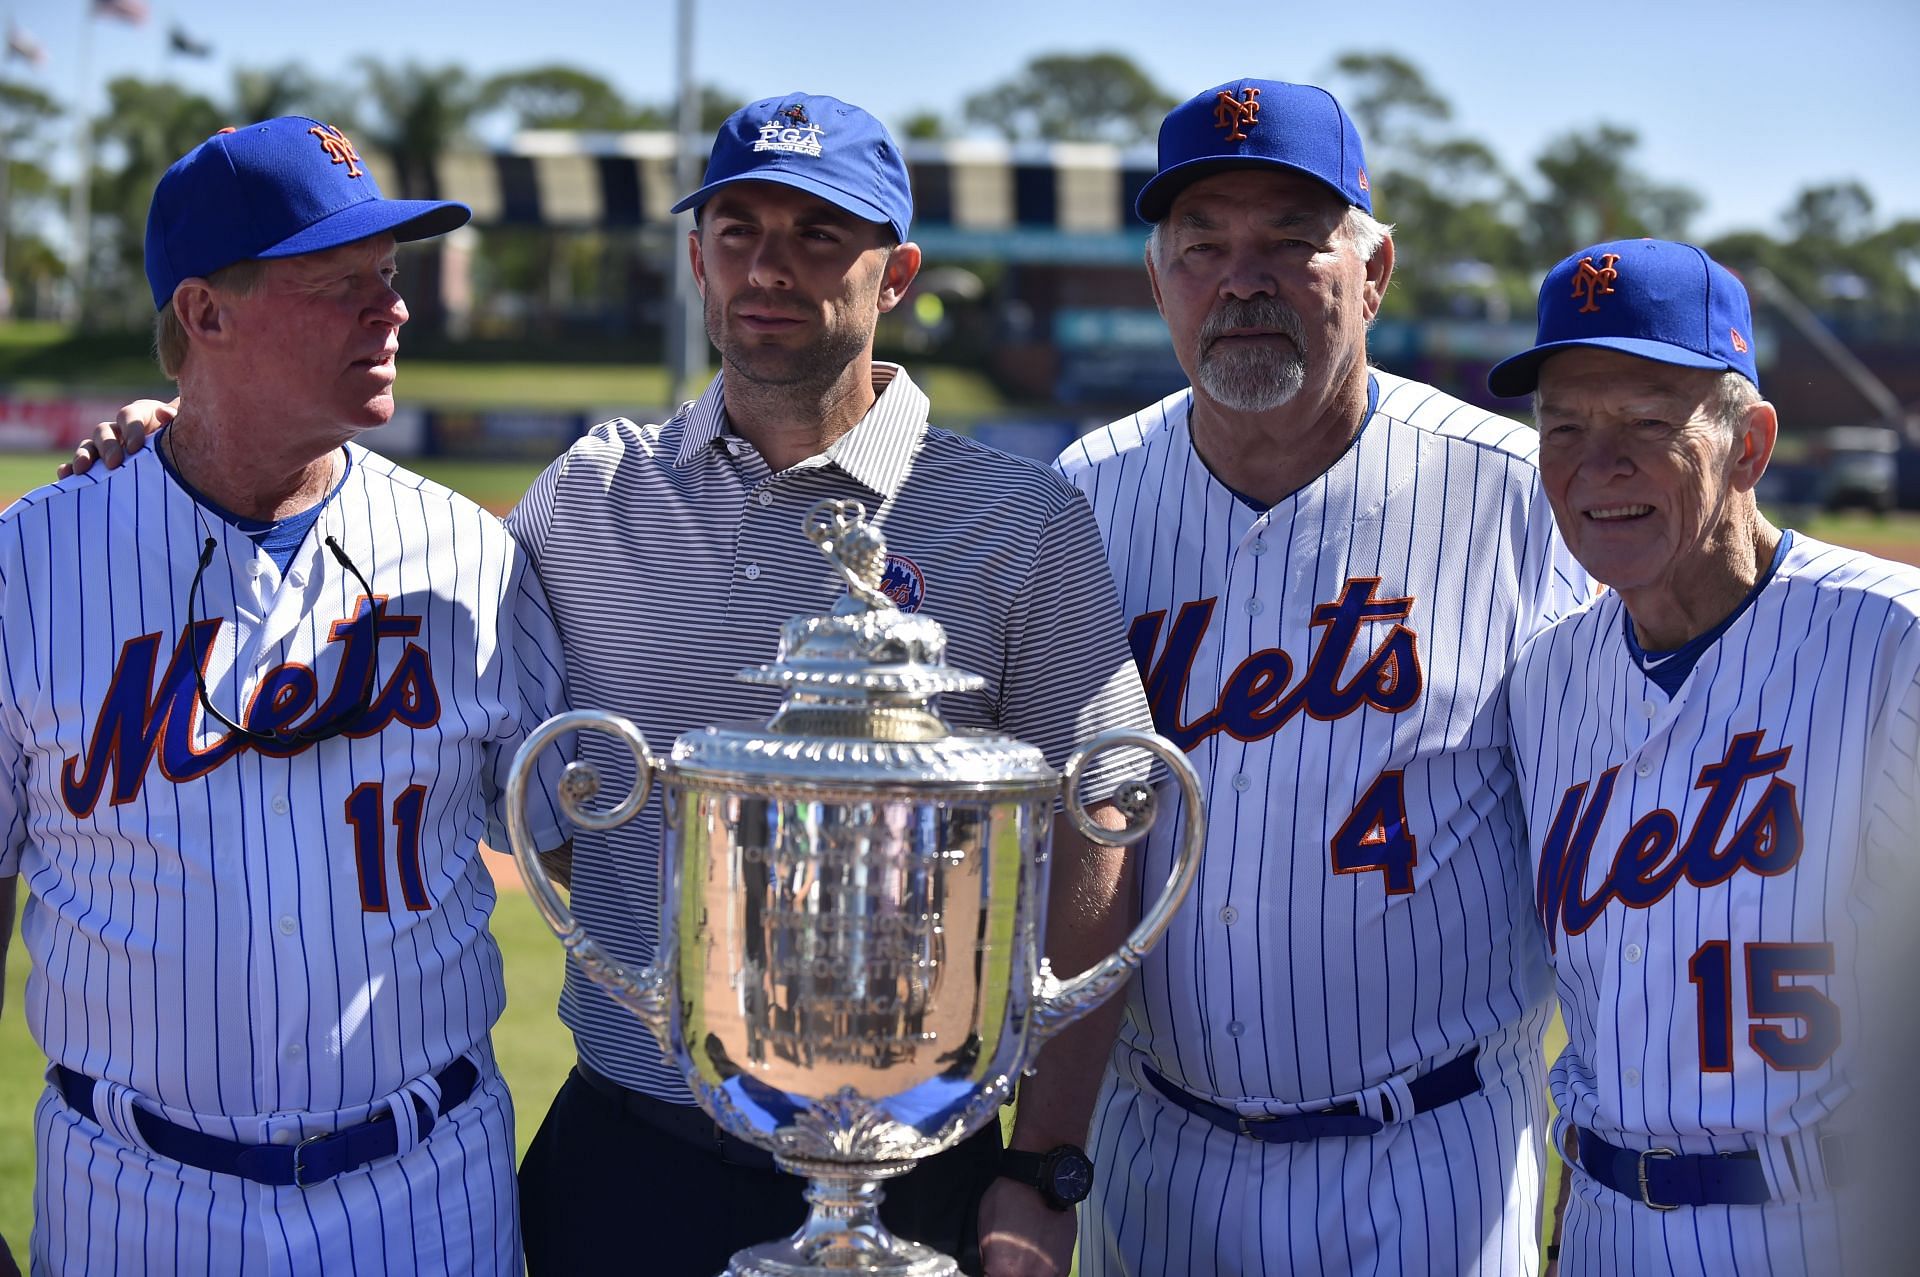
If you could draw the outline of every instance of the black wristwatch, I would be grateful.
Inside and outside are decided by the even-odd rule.
[[[1039,1153],[1008,1149],[1003,1152],[999,1174],[1037,1189],[1049,1207],[1057,1211],[1066,1211],[1089,1196],[1093,1181],[1093,1165],[1082,1149],[1072,1145],[1060,1145],[1044,1153]]]

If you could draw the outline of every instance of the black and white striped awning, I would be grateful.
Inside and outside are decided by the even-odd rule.
[[[946,258],[976,252],[1012,260],[1063,261],[1137,260],[1145,227],[1133,216],[1133,201],[1154,170],[1153,153],[1099,145],[1019,144],[966,140],[905,145],[915,197],[914,238],[930,251]],[[681,193],[674,176],[675,138],[665,133],[594,134],[556,131],[521,133],[510,150],[448,153],[438,161],[439,194],[471,205],[477,225],[586,229],[636,228],[671,222],[670,208]],[[397,189],[390,163],[372,154],[366,162],[389,194]]]

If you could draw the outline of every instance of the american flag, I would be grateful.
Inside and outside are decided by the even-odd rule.
[[[7,56],[18,58],[34,66],[43,65],[47,60],[47,54],[45,49],[36,38],[16,23],[9,22],[6,49]]]
[[[145,0],[93,0],[92,12],[94,16],[111,18],[131,24],[138,25],[145,23],[150,15],[150,9]]]

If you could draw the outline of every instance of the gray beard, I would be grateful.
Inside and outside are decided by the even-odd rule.
[[[1208,316],[1197,337],[1201,353],[1195,380],[1208,396],[1225,408],[1242,412],[1264,412],[1288,403],[1302,388],[1306,373],[1303,326],[1296,312],[1275,298],[1224,303]],[[1212,349],[1214,340],[1236,326],[1269,328],[1290,337],[1292,349],[1250,348]]]

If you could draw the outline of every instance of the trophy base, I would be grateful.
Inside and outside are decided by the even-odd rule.
[[[932,1248],[893,1236],[879,1218],[878,1208],[883,1195],[882,1182],[912,1168],[913,1162],[838,1165],[813,1159],[778,1156],[782,1169],[808,1177],[805,1195],[811,1209],[806,1223],[792,1237],[744,1249],[733,1256],[725,1277],[825,1277],[836,1274],[856,1274],[860,1277],[960,1277],[957,1262]]]
[[[862,1277],[958,1277],[959,1269],[956,1261],[922,1244],[891,1238],[891,1247],[883,1253],[836,1251],[810,1257],[790,1241],[761,1245],[736,1253],[729,1266],[726,1277],[820,1277],[824,1274],[858,1274]]]

